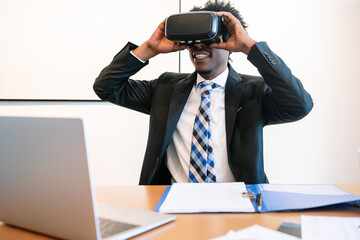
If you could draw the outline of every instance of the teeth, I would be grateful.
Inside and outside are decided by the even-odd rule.
[[[203,59],[209,56],[205,54],[196,54],[195,57],[197,59]]]

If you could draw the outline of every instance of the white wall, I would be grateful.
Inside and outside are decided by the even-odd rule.
[[[360,77],[358,73],[360,50],[360,0],[294,0],[290,1],[282,0],[257,0],[255,1],[233,1],[249,26],[247,31],[256,41],[266,41],[269,45],[287,64],[292,70],[293,74],[301,80],[306,89],[313,97],[314,107],[311,113],[304,119],[298,122],[294,123],[265,127],[264,132],[265,169],[271,182],[314,183],[360,182],[360,162],[356,152],[360,147]],[[247,61],[245,55],[233,53],[230,57],[234,60],[231,64],[239,72],[249,74],[258,74],[257,70]],[[183,52],[181,58],[181,69],[184,73],[193,71],[193,67],[188,59],[187,52]],[[202,5],[207,0],[182,0],[182,11],[186,12],[195,5]]]
[[[133,0],[129,1],[119,0],[21,0],[0,0],[0,7],[0,99],[98,99],[92,89],[92,82],[102,68],[109,63],[113,56],[129,41],[139,45],[151,35],[153,31],[166,16],[178,11],[179,5],[178,0],[162,0]],[[140,75],[152,78],[166,70],[177,70],[177,56],[166,55],[152,62],[158,63],[150,70],[143,71]]]
[[[145,151],[148,127],[148,116],[116,106],[109,103],[75,102],[0,102],[0,115],[19,116],[56,117],[77,118],[81,118],[85,121],[88,151],[94,173],[94,180],[96,185],[107,185],[134,184],[138,183],[143,156]]]
[[[360,78],[358,73],[360,50],[360,0],[303,1],[297,0],[292,1],[280,0],[268,1],[258,0],[249,2],[245,1],[237,1],[237,7],[242,13],[249,26],[248,31],[257,41],[266,40],[270,46],[290,67],[295,75],[301,79],[305,87],[311,94],[315,104],[312,112],[304,119],[295,123],[266,127],[264,143],[265,149],[265,167],[270,181],[274,183],[347,183],[360,181],[360,162],[356,152],[360,147]],[[148,116],[105,103],[53,102],[13,102],[0,102],[0,115],[82,117],[88,124],[89,150],[95,173],[95,185],[137,184],[147,139]],[[149,79],[163,69],[176,71],[178,63],[178,54],[170,54],[153,60],[139,76]],[[241,54],[233,54],[233,65],[240,73],[258,74]],[[111,51],[107,50],[107,59],[102,60],[103,66],[95,72],[101,70],[122,47],[122,43],[111,47]],[[185,51],[180,58],[183,72],[193,71],[189,62]],[[185,12],[198,1],[182,0],[182,8]],[[27,90],[32,91],[31,84]],[[165,16],[157,16],[160,20]],[[99,42],[98,48],[103,48]],[[91,76],[92,81],[97,76]],[[164,68],[158,69],[159,64]],[[178,10],[174,6],[174,12]]]

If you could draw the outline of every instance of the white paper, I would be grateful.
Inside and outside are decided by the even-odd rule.
[[[274,230],[270,229],[257,225],[253,225],[253,226],[234,232],[235,231],[230,231],[225,235],[211,240],[248,240],[250,239],[253,240],[298,240],[300,239],[291,235]]]
[[[313,216],[301,215],[301,232],[303,240],[327,240],[331,239],[342,240],[360,240],[360,217],[337,217],[317,216]]]
[[[243,198],[241,194],[243,192],[247,192],[244,182],[236,182],[234,183],[177,183],[173,184],[165,200],[159,210],[159,212],[172,213],[187,213],[210,212],[254,212],[253,206],[249,198]]]
[[[271,191],[281,192],[298,193],[304,194],[321,195],[342,195],[349,194],[339,188],[334,185],[317,185],[309,184],[311,185],[303,184],[261,184],[259,185],[262,190]]]

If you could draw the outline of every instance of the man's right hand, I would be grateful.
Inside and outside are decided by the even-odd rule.
[[[167,39],[165,35],[165,24],[166,20],[165,18],[159,25],[150,38],[137,48],[133,50],[133,54],[143,61],[146,61],[160,53],[164,53],[175,52],[177,51],[186,49],[188,47],[185,45],[181,45]]]

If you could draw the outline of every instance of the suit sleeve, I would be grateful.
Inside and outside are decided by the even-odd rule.
[[[144,63],[141,62],[129,52],[137,47],[137,46],[129,42],[113,59],[109,65],[104,68],[94,82],[93,89],[100,99],[108,101],[115,104],[148,114],[150,113],[151,100],[154,81],[139,81],[130,79],[130,77],[136,73],[146,65],[148,64],[148,61]]]
[[[248,56],[248,60],[256,67],[263,78],[265,82],[265,84],[262,89],[262,105],[264,121],[264,125],[295,121],[304,117],[311,111],[313,104],[311,96],[304,88],[301,82],[292,74],[290,69],[286,65],[268,46],[265,42],[260,42],[253,46]]]

